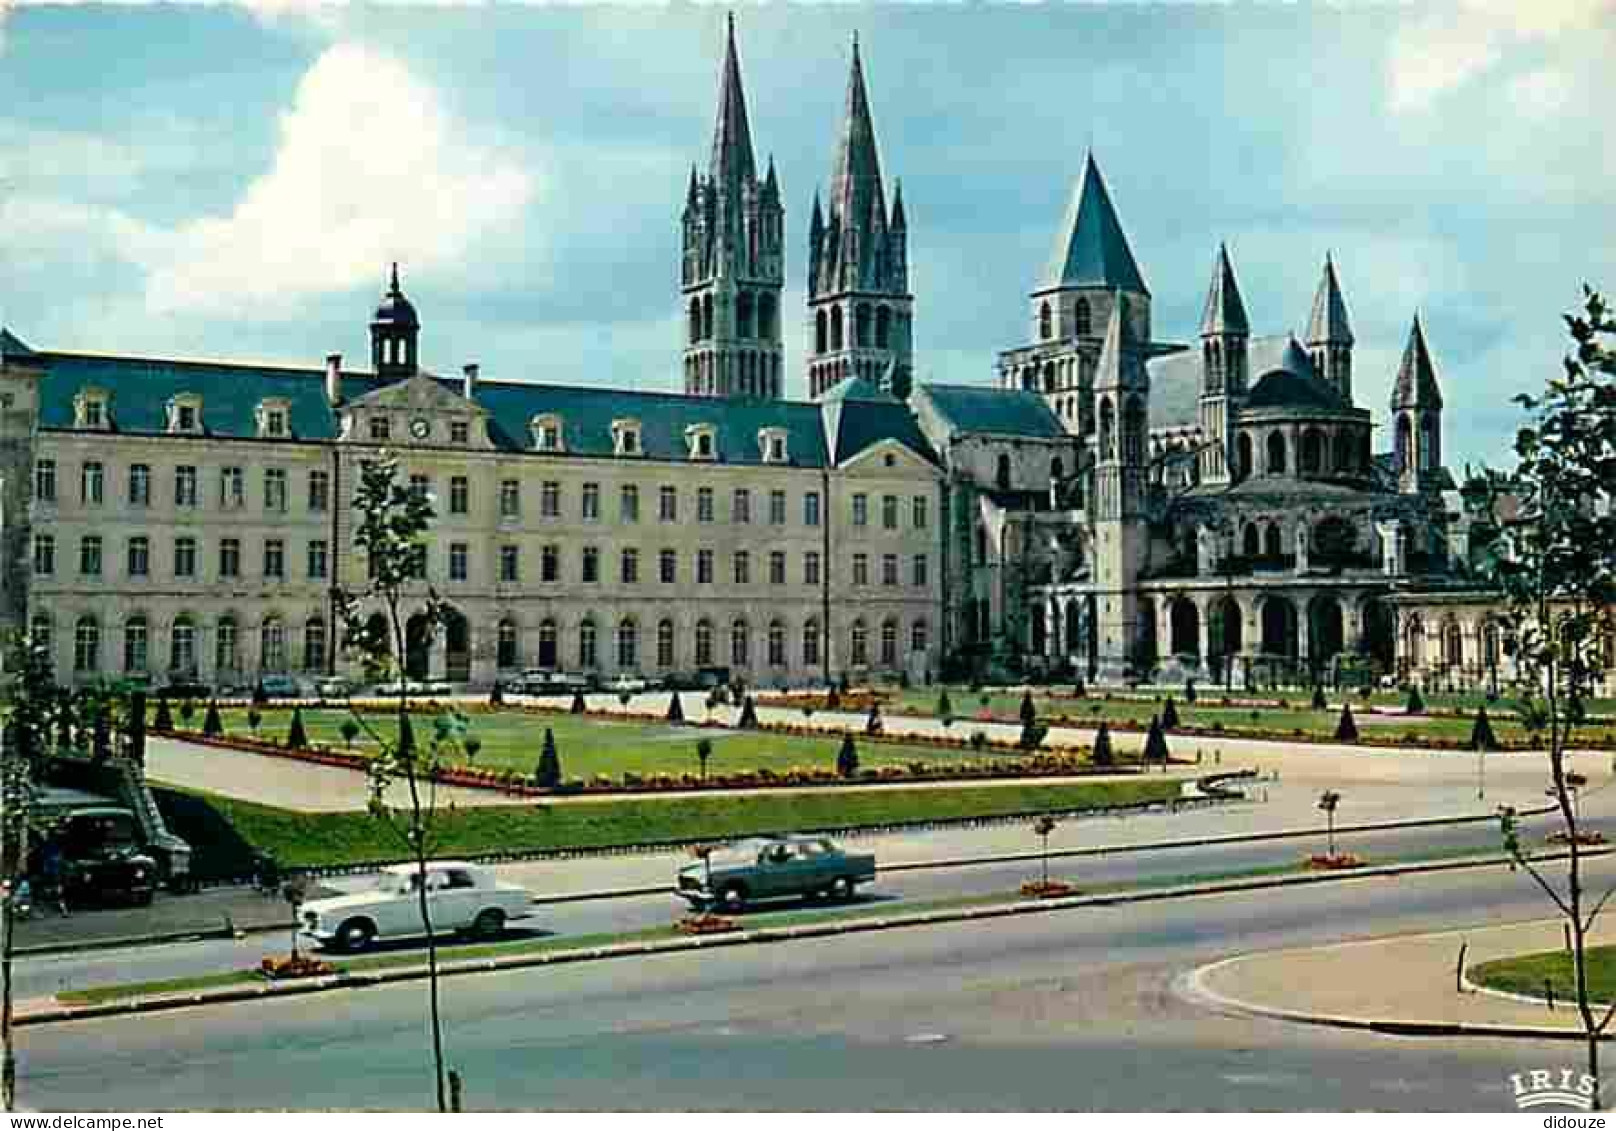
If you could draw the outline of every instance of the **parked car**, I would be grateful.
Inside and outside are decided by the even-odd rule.
[[[549,694],[551,673],[545,669],[527,669],[506,685],[506,690],[511,693],[531,695]]]
[[[51,838],[60,852],[62,889],[68,903],[102,904],[112,902],[150,904],[158,884],[159,870],[155,857],[145,850],[138,822],[130,810],[112,805],[74,808],[56,822]]]
[[[637,694],[651,689],[650,682],[638,674],[623,673],[612,679],[605,689],[613,693],[622,693]]]
[[[404,694],[417,697],[446,696],[452,693],[452,686],[445,681],[408,679],[401,681],[391,681],[376,684],[372,693],[378,696],[397,696],[402,688]]]
[[[345,699],[351,695],[356,688],[353,682],[343,677],[332,676],[316,679],[313,684],[315,695],[322,700],[338,700]]]
[[[180,677],[171,677],[168,683],[158,691],[158,695],[177,700],[192,699],[205,699],[209,697],[211,688],[194,676],[184,676]]]
[[[260,678],[257,685],[267,698],[300,698],[303,693],[302,687],[294,677],[282,674],[266,674]]]
[[[412,863],[385,868],[370,890],[309,901],[301,905],[301,933],[329,948],[346,951],[362,950],[377,938],[392,939],[424,935],[426,926],[421,916],[417,869]],[[497,881],[487,868],[456,861],[429,862],[427,873],[427,899],[434,932],[465,932],[481,939],[501,934],[509,922],[531,915],[532,896],[524,889]]]
[[[789,897],[825,897],[843,900],[852,898],[857,885],[874,881],[877,869],[873,854],[848,854],[824,837],[782,836],[750,839],[714,851],[709,859],[680,869],[675,892],[699,911],[716,905],[728,911],[739,911],[753,901]]]

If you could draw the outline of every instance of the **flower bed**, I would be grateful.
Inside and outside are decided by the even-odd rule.
[[[309,954],[264,956],[257,971],[262,976],[273,981],[333,975],[336,971],[331,964]]]
[[[733,932],[740,929],[736,920],[708,913],[686,915],[675,923],[675,931],[682,935],[701,936]]]
[[[1355,869],[1365,866],[1365,860],[1353,854],[1342,852],[1334,855],[1322,854],[1315,854],[1308,857],[1304,866],[1311,871],[1331,871]]]
[[[1048,898],[1058,898],[1078,894],[1077,890],[1073,885],[1057,880],[1038,880],[1023,883],[1020,888],[1020,893],[1023,897],[1043,899]]]
[[[1607,839],[1604,834],[1596,830],[1579,830],[1575,838],[1576,843],[1579,847],[1588,846],[1599,846],[1607,843]],[[1557,830],[1545,837],[1545,843],[1558,846],[1568,846],[1572,839],[1565,830]]]

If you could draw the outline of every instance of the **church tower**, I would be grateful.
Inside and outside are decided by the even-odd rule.
[[[397,262],[392,264],[389,287],[374,314],[370,327],[372,350],[372,367],[377,376],[387,381],[405,380],[414,375],[418,368],[418,343],[420,324],[416,310],[401,290]]]
[[[816,398],[844,378],[860,377],[906,400],[912,384],[912,296],[908,291],[907,224],[900,185],[888,211],[858,45],[855,36],[843,127],[828,196],[828,217],[816,195],[809,231],[807,372],[810,396]]]
[[[1145,509],[1148,471],[1148,419],[1149,383],[1141,343],[1133,339],[1128,328],[1127,305],[1121,292],[1108,303],[1110,314],[1094,381],[1096,433],[1093,517],[1093,580],[1096,592],[1097,634],[1101,682],[1123,680],[1140,635],[1137,577],[1143,563],[1148,537]]]
[[[1443,466],[1441,442],[1443,401],[1421,321],[1416,313],[1402,360],[1394,382],[1390,405],[1394,430],[1394,450],[1399,490],[1406,494],[1418,493],[1439,480],[1436,476]]]
[[[1243,469],[1234,468],[1234,445],[1235,427],[1249,381],[1248,362],[1249,321],[1225,245],[1220,243],[1206,300],[1200,331],[1202,343],[1202,378],[1199,402],[1199,423],[1206,445],[1198,454],[1200,481],[1207,484],[1225,484],[1243,477]]]
[[[731,14],[720,82],[718,113],[706,177],[692,167],[682,219],[682,292],[687,338],[684,354],[685,393],[715,397],[779,399],[782,395],[782,356],[779,313],[783,278],[783,211],[773,159],[761,184],[757,178]]]
[[[1322,276],[1314,300],[1306,340],[1306,345],[1316,372],[1337,389],[1346,403],[1352,405],[1352,354],[1354,339],[1349,322],[1347,310],[1331,256],[1327,253]]]

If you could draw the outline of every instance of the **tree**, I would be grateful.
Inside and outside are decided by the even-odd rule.
[[[833,683],[827,691],[825,706],[827,710],[839,710],[841,706],[841,695],[837,686]]]
[[[308,748],[309,742],[301,712],[301,706],[294,706],[286,742],[287,749],[304,750]]]
[[[254,686],[251,696],[251,704],[256,707],[262,707],[267,705],[269,701],[267,692],[260,679]]]
[[[1036,721],[1037,711],[1029,689],[1024,692],[1024,696],[1019,707],[1018,717],[1024,726]]]
[[[1353,744],[1359,742],[1359,732],[1350,707],[1350,703],[1344,702],[1335,733],[1335,740],[1340,743]]]
[[[713,744],[711,738],[703,737],[696,743],[696,750],[700,771],[701,780],[705,781],[707,777],[708,766],[713,750]]]
[[[1328,705],[1322,684],[1315,685],[1311,703],[1311,708],[1316,711],[1324,711],[1328,709]]]
[[[680,725],[686,721],[679,692],[675,691],[671,694],[665,720],[672,725]]]
[[[203,735],[209,737],[221,737],[224,733],[222,719],[216,701],[210,699],[203,723]]]
[[[426,865],[436,845],[436,785],[452,756],[465,753],[466,718],[458,713],[436,714],[430,741],[418,742],[411,723],[409,685],[398,662],[415,646],[429,642],[445,623],[447,607],[434,588],[422,580],[427,538],[435,516],[430,495],[402,483],[397,457],[385,451],[375,460],[362,462],[353,504],[357,520],[352,538],[369,567],[370,579],[362,590],[335,589],[332,595],[347,651],[360,657],[368,678],[386,684],[393,699],[396,724],[391,737],[350,706],[351,717],[378,747],[369,764],[370,813],[403,844],[415,866],[416,890],[427,947],[429,1028],[436,1100],[440,1113],[449,1110],[438,970],[438,946],[428,899]],[[394,804],[389,795],[398,784],[404,786],[404,802]]]
[[[541,788],[553,789],[560,785],[563,777],[557,749],[552,730],[546,727],[539,760],[535,772],[535,784]]]
[[[935,712],[936,716],[945,728],[951,726],[953,721],[953,708],[946,686],[940,692]]]
[[[194,718],[196,707],[194,702],[191,698],[186,698],[181,701],[179,712],[181,720],[188,729]]]
[[[1336,855],[1334,836],[1334,819],[1336,810],[1341,799],[1339,792],[1331,790],[1326,790],[1321,794],[1317,807],[1327,815],[1327,856],[1333,860]]]
[[[859,757],[851,731],[844,731],[844,737],[837,755],[836,766],[838,775],[845,779],[850,779],[857,775],[859,767]]]
[[[1523,715],[1545,742],[1551,787],[1568,848],[1563,886],[1552,883],[1523,851],[1512,811],[1501,811],[1500,822],[1506,851],[1533,879],[1561,914],[1570,936],[1577,1011],[1582,1026],[1595,1106],[1600,1103],[1599,1043],[1616,1013],[1616,1005],[1595,1013],[1588,983],[1588,937],[1616,886],[1594,900],[1586,890],[1574,771],[1566,764],[1571,739],[1603,670],[1616,588],[1616,353],[1611,347],[1616,325],[1603,296],[1585,287],[1583,310],[1565,318],[1573,346],[1541,394],[1514,397],[1526,415],[1512,447],[1516,465],[1510,470],[1482,469],[1466,486],[1498,519],[1495,536],[1481,545],[1480,574],[1501,592],[1507,608],[1506,648],[1513,654],[1524,690]]]
[[[167,695],[159,695],[156,712],[152,725],[152,730],[160,734],[171,733],[174,729],[173,718]]]
[[[575,714],[584,714],[587,710],[587,706],[583,692],[576,692],[570,706],[570,713]]]
[[[1180,724],[1179,714],[1173,699],[1169,697],[1164,706],[1161,716],[1162,727],[1169,730],[1178,728]]]
[[[872,702],[865,726],[866,733],[872,735],[880,735],[885,730],[879,702]]]
[[[1095,737],[1091,758],[1092,765],[1107,767],[1114,765],[1115,759],[1108,722],[1103,719]]]
[[[1426,707],[1419,685],[1411,685],[1405,708],[1407,715],[1420,715],[1425,713]]]
[[[1049,837],[1057,826],[1057,822],[1050,816],[1046,814],[1038,819],[1033,826],[1033,831],[1041,840],[1041,886],[1047,890],[1049,883],[1048,860],[1048,847]]]
[[[1197,700],[1197,690],[1193,679],[1186,679],[1184,695],[1187,704],[1195,704]]]
[[[743,699],[742,709],[736,726],[741,729],[756,729],[758,725],[754,699],[750,694]]]
[[[1041,745],[1049,730],[1048,726],[1041,724],[1035,720],[1024,723],[1018,743],[1021,749],[1027,751],[1037,750]]]
[[[1158,716],[1152,716],[1150,727],[1148,731],[1143,753],[1144,763],[1159,762],[1165,768],[1169,760],[1169,748]]]
[[[20,882],[26,877],[35,790],[45,782],[52,728],[59,700],[54,681],[48,646],[25,633],[13,645],[9,666],[13,675],[4,692],[6,723],[0,737],[0,1109],[14,1110],[16,1066],[13,1038],[13,1010],[14,900]]]
[[[347,747],[351,749],[354,742],[361,732],[361,727],[353,718],[347,718],[341,724],[340,731]]]
[[[257,706],[253,706],[248,709],[246,717],[249,726],[256,739],[258,730],[263,720],[263,715]]]
[[[496,680],[491,688],[489,698],[489,707],[502,707],[505,703],[504,690],[502,681]]]
[[[1484,705],[1478,711],[1474,720],[1470,740],[1470,749],[1480,752],[1495,752],[1500,748],[1487,712]]]

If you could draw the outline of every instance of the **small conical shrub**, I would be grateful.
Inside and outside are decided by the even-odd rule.
[[[1343,743],[1357,743],[1359,739],[1358,729],[1350,707],[1350,703],[1344,702],[1335,733],[1335,741]]]
[[[1426,707],[1423,696],[1418,685],[1411,685],[1406,705],[1406,713],[1411,715],[1424,714]]]
[[[851,779],[857,774],[859,766],[859,757],[851,732],[844,732],[844,737],[837,755],[836,766],[838,775],[845,779]]]
[[[174,725],[169,703],[167,696],[160,696],[158,702],[152,726],[152,730],[159,733],[173,732]]]
[[[742,729],[757,729],[758,723],[754,700],[751,695],[747,695],[743,701],[741,712],[736,725]]]
[[[302,750],[307,749],[309,745],[300,706],[294,706],[293,712],[286,741],[287,748],[295,750]]]
[[[841,707],[841,696],[837,687],[833,684],[828,690],[825,705],[827,710],[839,710]]]
[[[1197,693],[1194,679],[1190,679],[1186,681],[1184,696],[1187,704],[1194,704],[1197,700]]]
[[[195,715],[196,707],[194,701],[189,698],[182,700],[179,710],[180,720],[188,727],[191,723]]]
[[[493,707],[503,706],[505,702],[503,685],[501,681],[496,681],[491,689],[489,699],[489,705]]]
[[[1114,765],[1115,759],[1108,722],[1103,720],[1095,737],[1091,760],[1094,765],[1108,767]]]
[[[255,683],[251,698],[251,701],[254,706],[261,707],[267,705],[269,700],[268,695],[261,681]]]
[[[1034,721],[1024,723],[1018,744],[1022,750],[1031,751],[1038,749],[1047,735],[1049,727]]]
[[[1018,717],[1024,726],[1035,722],[1037,717],[1036,708],[1029,690],[1024,692],[1024,696],[1019,708]]]
[[[570,706],[570,713],[575,714],[584,714],[587,709],[585,698],[582,692],[576,692]]]
[[[1474,721],[1470,741],[1470,748],[1477,751],[1488,752],[1496,751],[1500,748],[1485,706],[1482,706],[1478,711]]]
[[[224,730],[221,717],[215,701],[210,700],[204,719],[203,728],[203,735],[211,737],[223,736]]]
[[[670,724],[677,725],[685,722],[685,717],[682,707],[681,696],[676,690],[671,696],[666,715],[666,721]]]
[[[945,726],[950,725],[953,720],[953,708],[946,686],[940,693],[935,712],[937,718],[942,721]]]
[[[1321,685],[1317,685],[1314,690],[1311,703],[1312,709],[1318,711],[1328,710],[1328,706],[1325,694]]]
[[[360,734],[362,728],[356,720],[350,717],[344,720],[341,725],[340,730],[346,746],[351,749],[354,741]]]
[[[1166,729],[1174,729],[1180,726],[1180,718],[1174,700],[1169,696],[1164,706],[1161,717],[1162,726]]]
[[[1073,696],[1077,698],[1082,698],[1086,697],[1087,693],[1086,685],[1082,679],[1078,679],[1074,684],[1073,689]]]
[[[539,788],[554,788],[560,784],[562,779],[560,762],[552,730],[546,727],[540,757],[537,764],[534,777],[535,783]]]
[[[1143,752],[1143,758],[1146,763],[1158,762],[1165,766],[1169,760],[1169,751],[1165,735],[1158,717],[1153,716]]]
[[[872,702],[866,722],[865,729],[867,734],[878,735],[883,733],[884,725],[881,714],[879,702]]]

